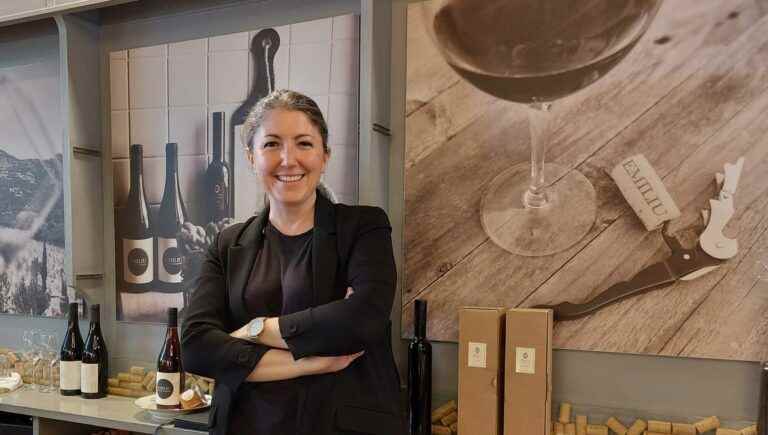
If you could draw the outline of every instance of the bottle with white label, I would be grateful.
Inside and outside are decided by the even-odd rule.
[[[90,326],[82,356],[81,371],[81,384],[80,388],[82,397],[86,399],[93,399],[106,397],[107,393],[108,363],[108,354],[106,344],[101,332],[100,325],[100,304],[95,304],[90,307]]]
[[[182,291],[182,269],[183,257],[178,245],[177,235],[186,219],[187,214],[181,194],[178,176],[178,147],[176,143],[167,143],[166,148],[166,166],[165,186],[159,213],[157,228],[157,269],[158,287],[164,291],[177,292]]]
[[[409,401],[408,414],[410,435],[431,435],[431,362],[432,350],[426,334],[427,312],[427,301],[418,299],[414,302],[414,337],[409,344],[408,353],[408,389]]]
[[[130,148],[130,189],[126,203],[120,215],[119,226],[119,231],[122,247],[122,270],[124,290],[141,292],[149,290],[154,278],[154,257],[153,232],[148,203],[144,188],[142,163],[143,155],[142,144],[133,144]]]
[[[168,326],[163,346],[158,357],[156,380],[156,404],[158,409],[173,409],[181,407],[180,400],[181,390],[185,383],[184,374],[181,357],[181,349],[178,332],[178,312],[177,308],[168,308]]]
[[[60,394],[66,396],[80,395],[81,391],[81,361],[84,346],[78,323],[78,303],[69,303],[68,327],[64,338],[60,352]]]

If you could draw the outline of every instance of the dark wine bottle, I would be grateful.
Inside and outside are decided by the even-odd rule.
[[[81,391],[81,363],[84,344],[82,338],[79,328],[78,319],[78,303],[70,303],[67,329],[60,352],[60,394],[66,396],[80,395]]]
[[[427,309],[427,302],[423,300],[415,300],[414,337],[409,344],[408,353],[408,367],[409,425],[410,435],[431,435],[431,374],[432,348],[426,337]]]
[[[182,197],[178,177],[178,147],[176,143],[167,143],[166,148],[166,171],[164,191],[160,208],[157,229],[158,276],[159,286],[163,290],[176,292],[181,291],[183,257],[178,246],[177,235],[186,219],[187,214]]]
[[[213,153],[212,160],[207,169],[206,176],[206,198],[210,198],[212,201],[208,208],[207,222],[217,222],[224,218],[233,217],[231,206],[230,195],[230,170],[228,164],[223,161],[223,152],[226,132],[225,127],[225,112],[213,112],[213,139],[212,143]]]
[[[82,354],[81,373],[81,396],[86,399],[93,399],[106,397],[107,393],[108,365],[108,353],[106,343],[102,335],[100,327],[100,304],[95,304],[90,307],[90,326],[84,349]]]
[[[768,361],[764,361],[761,365],[760,379],[759,402],[757,428],[757,435],[768,435]]]
[[[142,164],[143,154],[142,144],[135,144],[130,146],[130,188],[127,202],[121,214],[119,231],[122,245],[123,282],[126,290],[143,291],[149,290],[154,277],[154,262],[153,231],[146,194],[144,189]]]
[[[250,49],[251,55],[254,61],[253,70],[253,81],[247,98],[233,113],[230,120],[229,135],[230,162],[234,162],[234,152],[240,152],[242,146],[247,146],[247,144],[240,144],[239,138],[239,129],[244,123],[248,115],[257,102],[275,89],[274,57],[280,46],[280,37],[277,31],[271,28],[267,28],[259,31],[252,39]],[[231,203],[234,207],[235,189],[238,189],[233,183],[234,177],[233,168],[230,168],[230,193]]]
[[[185,384],[184,373],[181,358],[181,349],[178,332],[178,325],[177,320],[178,312],[177,308],[168,308],[168,323],[167,330],[164,342],[158,358],[156,380],[156,403],[158,408],[165,409],[169,409],[180,408],[180,401],[181,389]]]

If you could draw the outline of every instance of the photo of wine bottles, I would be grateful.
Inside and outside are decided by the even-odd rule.
[[[63,166],[61,130],[61,118],[58,95],[59,87],[59,63],[55,59],[37,59],[0,67],[0,130],[3,134],[0,140],[0,200],[4,205],[0,213],[0,313],[38,316],[61,317],[68,309],[68,304],[77,300],[75,292],[67,287],[64,267],[65,245],[65,231],[63,189]]]
[[[331,157],[324,181],[344,204],[357,202],[357,181],[359,58],[359,16],[345,15],[306,22],[187,41],[115,51],[109,54],[110,106],[110,128],[114,183],[117,320],[164,323],[169,307],[183,309],[194,290],[194,283],[208,248],[222,228],[251,217],[263,208],[264,193],[246,158],[239,134],[246,116],[259,99],[276,89],[288,88],[307,94],[317,102],[329,124]]]

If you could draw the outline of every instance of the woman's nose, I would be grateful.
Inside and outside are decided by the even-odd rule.
[[[281,164],[285,166],[289,166],[295,164],[295,147],[291,144],[285,144],[282,149],[281,154]]]

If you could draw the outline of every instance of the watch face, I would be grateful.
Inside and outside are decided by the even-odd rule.
[[[264,318],[255,318],[251,323],[250,328],[250,336],[252,337],[256,337],[260,334],[263,329],[264,323]]]

